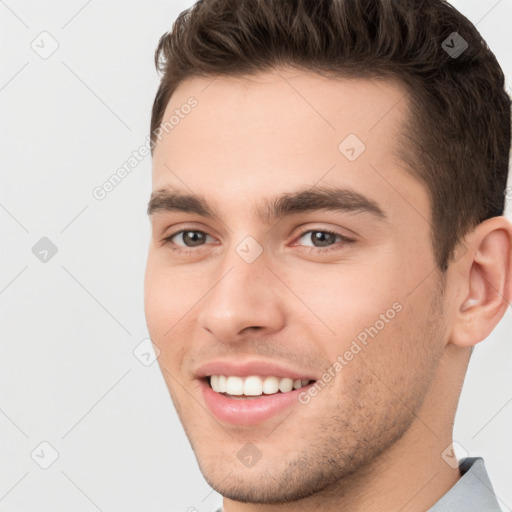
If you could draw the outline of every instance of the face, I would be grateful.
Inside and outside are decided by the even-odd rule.
[[[151,338],[160,351],[159,363],[176,408],[207,482],[222,495],[242,502],[280,503],[306,497],[338,484],[386,451],[413,425],[431,386],[444,344],[442,303],[430,235],[430,205],[425,187],[409,173],[396,155],[407,104],[407,92],[397,83],[356,79],[331,80],[316,74],[282,68],[278,71],[241,78],[194,78],[182,83],[173,95],[163,118],[180,117],[158,142],[153,158],[153,198],[150,205],[152,232],[145,279],[145,312]]]

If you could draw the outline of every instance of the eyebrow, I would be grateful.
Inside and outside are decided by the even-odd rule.
[[[373,200],[356,191],[346,188],[324,187],[315,187],[296,191],[284,193],[272,198],[265,199],[256,209],[256,213],[259,219],[266,223],[270,223],[289,215],[293,214],[320,211],[368,213],[381,220],[388,220],[382,208]],[[188,193],[170,188],[163,188],[152,193],[147,209],[147,215],[165,212],[179,212],[194,213],[206,218],[220,219],[221,215],[215,208],[211,206],[203,196]]]

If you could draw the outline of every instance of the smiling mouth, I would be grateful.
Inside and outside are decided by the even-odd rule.
[[[260,398],[265,395],[285,394],[290,392],[307,386],[314,381],[288,378],[281,378],[274,376],[258,376],[254,375],[245,377],[220,375],[213,375],[206,378],[206,380],[212,390],[217,393],[235,399]]]

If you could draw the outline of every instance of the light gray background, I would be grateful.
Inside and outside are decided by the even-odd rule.
[[[0,84],[1,176],[0,199],[1,242],[0,311],[2,326],[0,361],[0,511],[184,511],[188,510],[211,511],[221,500],[204,482],[171,403],[157,363],[145,367],[132,352],[148,336],[143,310],[143,278],[150,224],[144,212],[151,189],[149,156],[144,159],[102,202],[93,197],[92,190],[107,180],[145,141],[149,133],[150,110],[158,82],[152,56],[160,35],[169,30],[176,16],[193,2],[161,1],[128,3],[119,1],[80,0],[51,2],[0,0]],[[457,455],[483,455],[503,511],[512,511],[512,402],[512,313],[510,307],[496,331],[474,351],[456,420]],[[510,32],[512,19],[512,0],[461,0],[453,3],[477,25],[497,56],[511,84]],[[42,237],[48,237],[59,251],[44,264],[31,251]],[[41,54],[51,49],[52,37],[60,46],[45,60],[30,45],[35,45]],[[43,441],[49,443],[60,456],[47,470],[37,465],[51,462],[52,450]]]

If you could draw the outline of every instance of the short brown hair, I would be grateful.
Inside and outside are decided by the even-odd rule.
[[[180,14],[170,31],[161,37],[155,55],[155,65],[163,76],[153,104],[151,124],[152,148],[156,144],[155,131],[161,124],[166,107],[178,84],[188,78],[202,76],[242,76],[270,70],[274,66],[284,65],[340,77],[393,77],[406,85],[410,94],[410,115],[404,126],[400,155],[413,175],[423,181],[429,194],[432,211],[432,241],[437,264],[442,271],[446,270],[455,248],[464,235],[485,219],[503,214],[510,150],[510,98],[504,88],[504,75],[495,57],[473,24],[444,0],[200,0]]]

